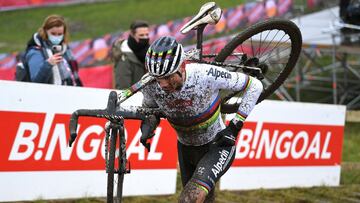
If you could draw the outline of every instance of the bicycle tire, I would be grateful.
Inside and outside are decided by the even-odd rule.
[[[284,35],[288,35],[290,42],[290,48],[289,57],[285,65],[277,77],[267,85],[263,83],[268,83],[266,77],[270,77],[265,75],[266,80],[262,80],[264,87],[264,89],[257,102],[258,103],[262,101],[276,91],[288,77],[295,65],[299,57],[301,51],[302,41],[301,33],[296,24],[288,20],[280,19],[271,19],[257,23],[243,30],[231,40],[224,47],[215,58],[215,62],[222,62],[226,63],[226,59],[230,56],[235,49],[244,49],[242,46],[250,43],[253,56],[250,58],[257,58],[256,54],[259,54],[259,64],[264,64],[269,67],[267,71],[272,71],[273,66],[270,67],[265,61],[261,61],[265,54],[261,52],[263,48],[266,52],[268,47],[261,47],[262,43],[267,43],[266,39],[261,42],[262,33],[268,32],[267,37],[271,31],[277,31],[277,33],[283,33]],[[227,103],[231,98],[238,97],[240,92],[230,92],[222,93],[223,100],[221,106],[221,113],[234,113],[238,110],[240,103],[239,101],[231,103]],[[260,42],[258,39],[256,49],[254,53],[253,40],[253,36],[255,40],[260,37]],[[273,43],[271,41],[266,45],[268,46]],[[273,48],[270,53],[276,49]],[[252,53],[246,53],[250,55]],[[282,50],[281,52],[287,50]],[[264,53],[268,55],[269,53]],[[279,66],[281,61],[279,61]]]
[[[116,202],[122,203],[123,186],[124,178],[124,174],[126,170],[126,161],[127,160],[123,160],[123,150],[126,150],[125,142],[122,140],[121,139],[125,137],[123,133],[124,133],[124,129],[122,127],[118,132],[123,134],[119,134],[118,139],[119,137],[119,150],[118,161],[118,165],[119,171],[117,175],[117,179],[116,196]],[[125,158],[126,159],[126,155]]]
[[[114,184],[115,166],[115,160],[116,144],[117,130],[114,130],[114,127],[111,132],[110,143],[109,157],[107,157],[108,159],[108,168],[107,174],[108,172],[107,183],[107,203],[112,203],[114,199],[114,194],[113,196],[114,188]]]

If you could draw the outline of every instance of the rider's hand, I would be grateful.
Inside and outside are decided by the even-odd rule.
[[[236,125],[231,121],[230,121],[229,125],[224,129],[217,133],[217,134],[213,142],[213,144],[214,144],[220,147],[230,147],[235,145],[236,140],[237,136],[243,125],[243,123],[239,121]]]
[[[150,151],[150,143],[147,143],[147,140],[152,138],[155,134],[154,135],[154,131],[158,125],[160,121],[160,118],[154,115],[149,115],[151,116],[147,116],[142,122],[141,125],[141,129],[142,135],[140,139],[140,141],[144,146],[146,148]]]

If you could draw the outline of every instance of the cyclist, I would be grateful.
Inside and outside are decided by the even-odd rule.
[[[236,139],[244,121],[255,105],[263,89],[262,83],[258,80],[245,74],[237,72],[230,72],[220,67],[206,64],[192,63],[187,64],[183,61],[185,57],[183,47],[174,38],[166,36],[158,39],[152,43],[147,52],[145,62],[148,73],[157,79],[142,89],[144,97],[143,106],[160,108],[172,126],[176,130],[178,138],[178,157],[183,188],[179,198],[179,202],[214,202],[214,196],[215,184],[228,169],[234,160]],[[235,116],[226,127],[220,114],[220,100],[219,92],[222,88],[235,91],[244,91],[241,103]],[[153,132],[160,120],[155,116],[151,116],[141,124],[143,135],[140,142],[145,146],[148,139],[152,137],[153,133],[145,133],[145,126],[149,126]]]

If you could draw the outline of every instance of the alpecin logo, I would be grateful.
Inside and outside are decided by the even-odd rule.
[[[215,79],[216,81],[218,77],[222,78],[231,79],[231,75],[230,73],[225,71],[221,71],[215,68],[210,68],[210,69],[207,74],[207,75],[211,75],[216,78]]]
[[[229,152],[225,150],[223,150],[219,152],[220,156],[220,157],[217,163],[213,165],[212,171],[215,177],[216,178],[220,172],[221,173],[223,171],[224,167],[223,167],[229,155]]]

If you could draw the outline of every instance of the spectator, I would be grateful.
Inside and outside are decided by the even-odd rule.
[[[130,33],[127,40],[119,39],[114,42],[112,49],[112,57],[114,61],[114,69],[115,89],[124,89],[129,87],[140,79],[146,73],[145,64],[144,66],[146,52],[149,46],[149,26],[147,22],[138,20],[133,22],[130,26]]]
[[[68,28],[63,17],[58,15],[50,15],[44,20],[43,24],[28,42],[25,57],[26,64],[28,65],[30,76],[30,81],[32,82],[62,85],[79,86],[83,86],[78,74],[78,65],[67,45],[69,38]]]

